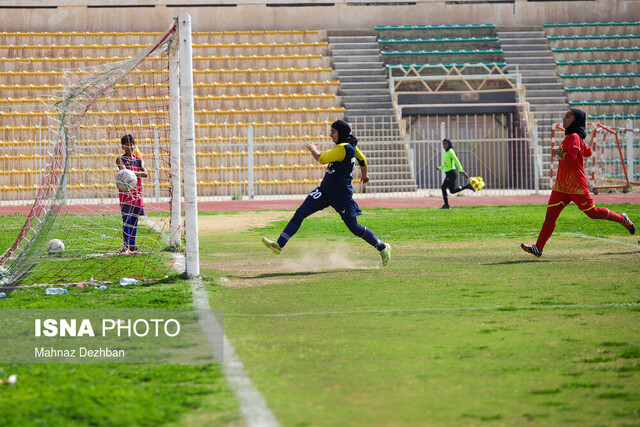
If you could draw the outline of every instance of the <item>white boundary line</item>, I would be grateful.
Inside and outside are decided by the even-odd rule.
[[[256,426],[262,427],[279,426],[274,416],[266,404],[265,399],[246,374],[244,370],[244,366],[237,355],[233,346],[225,334],[223,334],[223,361],[222,365],[227,381],[237,396],[241,411],[245,419],[247,426],[251,427]],[[195,309],[210,309],[207,293],[203,285],[202,281],[199,277],[189,280],[191,286],[194,302]],[[222,330],[219,324],[207,329],[214,330]],[[216,322],[215,317],[211,319]]]
[[[498,306],[474,307],[425,308],[407,309],[372,310],[352,311],[311,312],[289,313],[259,314],[227,314],[226,317],[248,317],[271,318],[314,316],[374,314],[416,313],[453,312],[476,311],[525,311],[548,310],[595,309],[620,308],[635,308],[640,307],[640,303],[610,303],[612,304],[590,305],[552,305],[546,306],[542,305],[538,306]]]
[[[611,243],[638,248],[640,245],[633,243],[621,242],[616,240],[595,236],[590,236],[579,233],[570,232],[566,232],[562,234],[573,236],[577,237],[596,240],[602,240]]]
[[[239,405],[247,426],[252,427],[275,427],[280,425],[266,404],[265,399],[246,374],[244,370],[244,366],[237,355],[233,346],[228,338],[222,331],[222,326],[213,315],[202,322],[208,336],[222,333],[223,344],[222,361],[223,370],[228,383],[236,395]],[[210,306],[208,296],[200,277],[189,279],[195,310],[210,310]],[[184,273],[185,267],[185,258],[181,254],[176,257],[175,269]]]
[[[171,240],[169,235],[165,232],[161,226],[146,215],[139,216],[139,221],[148,226],[154,231],[158,233],[161,237],[163,241],[169,245],[171,244]]]

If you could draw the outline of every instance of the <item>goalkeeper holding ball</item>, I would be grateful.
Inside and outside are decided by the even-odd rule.
[[[305,218],[329,206],[333,207],[353,234],[363,239],[378,250],[382,258],[382,264],[386,265],[390,258],[390,246],[379,240],[371,230],[359,224],[356,217],[362,213],[358,205],[353,199],[352,176],[356,161],[360,164],[361,172],[361,179],[364,184],[369,181],[366,158],[356,146],[358,141],[355,136],[351,134],[351,128],[348,123],[342,120],[337,120],[331,125],[330,136],[336,146],[331,150],[323,154],[319,152],[315,144],[308,142],[304,145],[318,162],[327,165],[326,173],[319,187],[313,190],[298,209],[281,234],[276,242],[263,237],[262,242],[275,253],[279,254],[289,240],[298,230]]]
[[[137,180],[135,187],[129,191],[125,191],[119,190],[119,198],[123,223],[123,234],[124,246],[121,252],[124,254],[137,253],[136,239],[137,227],[139,217],[144,215],[144,207],[142,195],[142,185],[141,178],[146,178],[148,175],[140,154],[136,147],[134,139],[132,135],[128,134],[121,138],[121,144],[124,154],[116,159],[116,163],[119,169],[128,169],[132,171],[136,174]]]

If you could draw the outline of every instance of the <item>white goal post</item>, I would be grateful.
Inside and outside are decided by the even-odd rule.
[[[185,208],[186,271],[189,276],[200,276],[199,255],[197,189],[196,168],[195,139],[195,123],[193,85],[192,52],[191,18],[189,13],[183,12],[177,17],[179,46],[180,89],[181,95],[180,100],[181,118],[182,126],[181,133],[183,145]]]

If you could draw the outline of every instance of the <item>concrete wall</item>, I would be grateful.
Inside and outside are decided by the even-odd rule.
[[[162,31],[169,25],[173,17],[184,11],[191,12],[194,31],[231,30],[303,29],[371,29],[376,25],[406,25],[492,23],[500,27],[537,25],[547,22],[605,21],[640,20],[640,0],[570,0],[540,1],[514,0],[485,2],[478,0],[419,0],[411,1],[389,0],[218,0],[66,0],[1,0],[0,5],[0,29],[5,32],[16,31]]]

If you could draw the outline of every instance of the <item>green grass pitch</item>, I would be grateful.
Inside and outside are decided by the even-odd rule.
[[[544,206],[459,207],[449,211],[434,209],[367,209],[359,221],[392,245],[392,260],[382,269],[378,252],[350,234],[337,215],[328,211],[308,219],[279,257],[260,244],[260,236],[277,237],[292,212],[201,214],[200,223],[218,225],[200,233],[201,269],[212,307],[224,311],[224,328],[246,370],[279,422],[284,426],[441,425],[634,425],[640,423],[640,244],[620,224],[590,220],[573,206],[566,208],[540,260],[520,250],[520,242],[534,243],[544,217]],[[243,425],[238,405],[218,365],[53,365],[0,364],[0,379],[18,373],[18,384],[0,387],[0,399],[4,404],[0,425]],[[187,308],[193,303],[188,282],[176,275],[158,283],[132,287],[111,286],[108,290],[72,289],[64,296],[45,297],[42,290],[19,291],[0,301],[0,308],[105,308]],[[8,247],[14,221],[20,227],[24,218],[3,217],[0,243]],[[639,205],[609,205],[614,210],[640,222]]]

